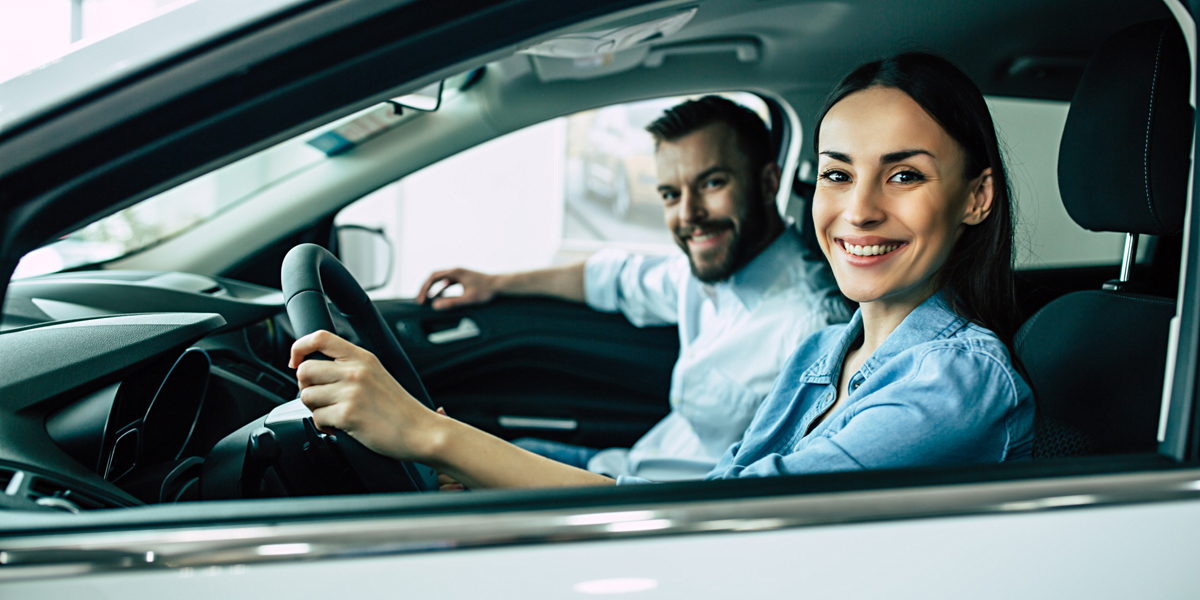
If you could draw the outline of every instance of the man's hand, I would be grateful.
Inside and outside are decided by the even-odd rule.
[[[495,276],[460,268],[435,272],[429,276],[422,286],[416,301],[421,304],[425,303],[427,299],[432,299],[432,307],[436,310],[443,310],[461,306],[485,303],[493,299],[499,290],[499,276]],[[442,291],[454,284],[461,284],[463,288],[463,295],[456,297],[441,297]],[[432,286],[440,281],[446,283],[437,293],[430,296],[429,292]]]
[[[314,423],[323,430],[336,428],[346,432],[374,451],[402,460],[421,460],[433,451],[438,430],[437,423],[446,418],[431,411],[400,386],[373,354],[329,332],[318,331],[297,340],[292,346],[289,366],[296,368],[301,401],[313,412]],[[333,360],[304,360],[317,351]]]

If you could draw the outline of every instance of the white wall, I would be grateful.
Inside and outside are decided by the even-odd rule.
[[[566,131],[565,119],[556,119],[517,132],[466,151],[409,176],[358,201],[339,214],[338,222],[383,227],[394,242],[397,262],[390,285],[371,294],[376,297],[413,297],[428,274],[436,270],[459,266],[489,272],[539,268],[551,264],[561,242]]]

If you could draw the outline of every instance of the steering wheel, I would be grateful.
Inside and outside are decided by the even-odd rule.
[[[201,479],[201,495],[205,498],[244,498],[285,495],[294,496],[437,490],[437,475],[433,469],[417,463],[400,461],[375,453],[344,432],[325,433],[315,428],[311,412],[297,397],[222,439],[208,455]],[[326,296],[346,318],[366,348],[374,353],[388,372],[413,396],[433,410],[429,396],[413,366],[380,314],[356,280],[330,252],[316,244],[302,244],[289,251],[283,262],[281,274],[287,313],[298,338],[321,329],[336,332],[326,300]],[[308,360],[328,358],[313,354]]]
[[[326,296],[346,318],[365,346],[374,353],[382,365],[405,390],[433,411],[432,402],[413,365],[367,294],[340,261],[324,248],[315,244],[307,243],[296,246],[286,256],[282,264],[281,279],[288,317],[298,338],[321,329],[335,333],[334,324],[326,300]],[[367,488],[376,491],[428,490],[437,488],[436,473],[428,467],[385,457],[368,449],[348,434],[340,433],[333,436],[352,469],[358,472]],[[326,359],[323,355],[311,358]]]

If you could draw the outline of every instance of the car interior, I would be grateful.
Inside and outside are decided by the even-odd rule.
[[[1075,469],[1171,468],[1179,462],[1160,453],[1165,427],[1164,376],[1174,374],[1172,319],[1176,316],[1193,127],[1189,45],[1166,4],[1070,0],[899,3],[882,0],[835,2],[703,0],[690,3],[623,3],[620,10],[549,15],[514,39],[437,56],[389,44],[386,31],[401,26],[400,11],[262,61],[235,78],[206,83],[149,113],[121,117],[91,141],[0,172],[0,183],[25,210],[6,224],[5,252],[29,251],[195,177],[373,110],[386,98],[446,79],[440,106],[433,112],[406,110],[385,128],[230,204],[189,229],[117,259],[8,282],[4,297],[0,354],[6,357],[0,380],[0,501],[9,509],[71,512],[209,500],[437,490],[429,468],[382,459],[345,437],[318,432],[295,408],[296,383],[286,363],[289,344],[304,332],[328,326],[369,348],[428,405],[506,439],[530,435],[595,447],[629,446],[667,413],[671,369],[680,349],[674,327],[634,328],[623,317],[549,299],[505,298],[480,306],[438,312],[410,297],[369,298],[339,264],[335,218],[344,207],[391,183],[495,138],[572,113],[633,101],[724,91],[751,92],[766,101],[780,164],[792,186],[779,205],[804,233],[815,176],[811,126],[827,90],[854,66],[904,49],[932,50],[956,62],[990,98],[1070,105],[1057,155],[1057,186],[1067,213],[1084,230],[1124,235],[1120,250],[1073,263],[1030,262],[1019,269],[1017,298],[1027,319],[1015,347],[1039,402],[1034,464],[780,478],[787,481],[663,484],[662,497],[761,495],[845,486],[909,485],[913,482],[1019,478]],[[667,28],[597,62],[550,55],[572,34],[615,30],[647,23]],[[30,128],[0,133],[0,165],[19,145]],[[379,61],[410,58],[393,72],[349,60],[376,49]],[[583,497],[556,491],[512,493],[523,502]],[[439,343],[469,321],[475,333]],[[293,309],[296,294],[309,294],[308,308]],[[1018,206],[1046,206],[1017,192]],[[1021,150],[1022,139],[1005,139],[1011,151]],[[337,92],[312,94],[314,84]]]

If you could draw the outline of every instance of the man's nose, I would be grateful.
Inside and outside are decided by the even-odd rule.
[[[876,225],[885,219],[885,215],[880,205],[882,197],[882,191],[878,186],[870,185],[859,185],[855,188],[843,213],[843,219],[850,224],[859,228],[864,228]]]
[[[686,222],[699,222],[704,221],[707,217],[707,211],[703,196],[688,188],[681,191],[680,206],[681,213]]]

